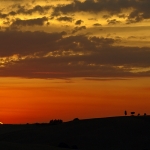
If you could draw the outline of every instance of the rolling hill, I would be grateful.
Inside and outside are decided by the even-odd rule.
[[[0,125],[0,149],[19,149],[24,150],[28,149],[28,150],[32,149],[39,150],[39,149],[44,150],[62,150],[60,149],[66,150],[70,149],[93,150],[150,150],[150,116],[127,116],[123,117],[97,118],[80,120],[65,122],[61,124],[56,125],[42,124],[16,125]]]

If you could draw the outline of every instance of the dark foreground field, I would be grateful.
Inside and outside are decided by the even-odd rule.
[[[129,116],[127,117],[116,117],[95,119],[91,119],[72,121],[56,125],[41,125],[37,124],[33,125],[0,125],[0,149],[5,150],[64,150],[74,149],[89,150],[150,150],[150,116]],[[67,148],[60,148],[65,147]]]

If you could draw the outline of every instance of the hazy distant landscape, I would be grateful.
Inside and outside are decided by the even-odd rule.
[[[116,117],[89,119],[80,120],[76,119],[72,121],[62,123],[54,125],[48,123],[46,124],[37,124],[15,125],[0,125],[0,149],[4,149],[7,150],[12,149],[31,150],[29,149],[46,150],[50,149],[53,150],[61,150],[61,149],[65,150],[69,149],[94,150],[113,150],[111,149],[118,150],[146,150],[150,149],[150,116],[125,116],[123,117]]]

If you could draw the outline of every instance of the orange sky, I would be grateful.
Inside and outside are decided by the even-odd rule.
[[[81,118],[87,118],[102,117],[123,115],[125,108],[128,112],[132,111],[143,114],[145,112],[150,115],[150,108],[149,110],[150,102],[150,92],[149,94],[150,87],[148,83],[150,80],[150,78],[121,79],[106,79],[98,78],[100,79],[90,78],[85,79],[81,78],[73,78],[69,80],[58,79],[48,80],[33,79],[9,78],[1,78],[0,97],[1,101],[0,110],[0,121],[4,123],[23,123],[48,122],[52,119],[61,119],[65,121],[71,120],[76,117]]]
[[[48,122],[52,119],[62,119],[65,121],[70,120],[76,117],[81,118],[87,118],[123,115],[124,110],[131,111],[135,111],[142,114],[146,113],[150,114],[149,104],[150,96],[150,32],[150,0],[0,0],[0,93],[0,122],[9,123],[21,123]]]

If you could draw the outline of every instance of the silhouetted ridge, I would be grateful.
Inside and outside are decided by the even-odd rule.
[[[49,146],[56,147],[57,150],[62,149],[60,148],[67,149],[76,149],[78,148],[82,150],[139,150],[150,149],[150,116],[146,115],[147,116],[129,116],[117,117],[99,118],[87,119],[76,121],[72,121],[61,123],[58,125],[51,125],[48,123],[47,125],[37,126],[36,124],[20,125],[6,125],[0,126],[0,150],[1,148],[1,144],[4,140],[7,143],[13,143],[21,145],[30,145],[33,147],[38,144],[42,146],[47,146],[46,150],[50,150]],[[56,124],[60,121],[55,120]],[[41,150],[45,150],[42,147]]]

